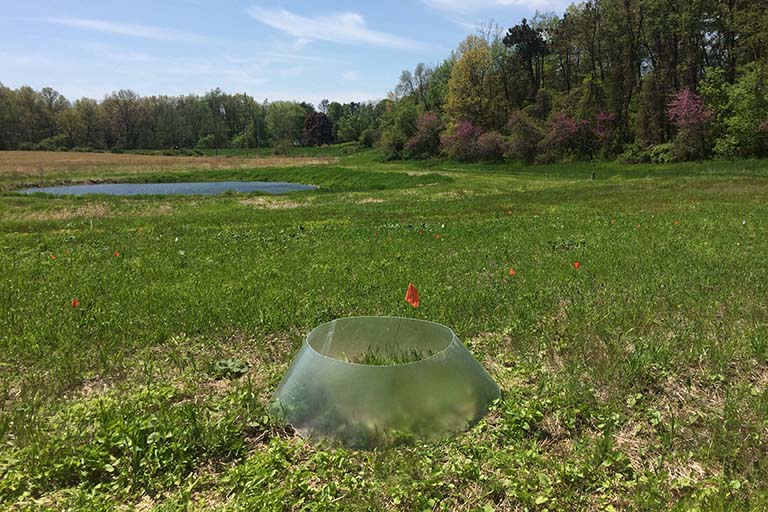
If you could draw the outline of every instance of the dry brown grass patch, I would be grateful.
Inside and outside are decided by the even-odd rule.
[[[748,381],[758,392],[762,392],[768,388],[768,364],[755,363],[754,370],[750,373],[748,377]]]
[[[83,383],[79,389],[78,395],[85,399],[93,398],[105,395],[112,387],[111,383],[105,379],[98,377],[88,379]]]
[[[333,162],[334,158],[304,157],[194,157],[96,153],[21,151],[2,151],[0,155],[0,178],[42,177],[52,172],[82,171],[93,171],[102,176],[113,174],[139,174],[173,170],[218,169],[238,169],[319,165]]]
[[[124,212],[116,210],[109,203],[99,202],[94,202],[70,207],[60,207],[38,211],[16,211],[12,210],[11,219],[29,222],[70,221],[70,220],[115,217],[123,215],[133,215],[143,217],[156,217],[173,215],[175,209],[170,203],[150,204],[130,204],[128,210]]]
[[[245,206],[254,207],[261,209],[266,209],[270,210],[277,209],[296,209],[304,204],[292,201],[264,197],[254,197],[252,198],[244,199],[239,201],[241,205]]]
[[[112,212],[111,206],[107,203],[91,203],[71,208],[61,208],[42,211],[37,211],[21,214],[18,218],[25,221],[66,221],[74,219],[91,218],[101,218],[110,216]]]
[[[380,204],[386,202],[382,199],[372,198],[366,198],[357,202],[356,204],[360,205],[373,204]]]
[[[434,195],[435,197],[448,199],[455,200],[460,200],[476,196],[477,195],[475,192],[467,190],[455,190],[451,191],[441,192]]]
[[[675,446],[679,444],[705,446],[711,441],[710,422],[704,421],[719,417],[725,406],[724,392],[719,386],[706,384],[704,376],[698,370],[691,370],[682,375],[670,376],[663,385],[659,394],[649,395],[644,406],[648,411],[657,411],[659,416],[659,426],[653,426],[646,417],[638,417],[626,424],[615,436],[617,448],[627,457],[633,470],[638,474],[662,469],[666,472],[671,486],[681,483],[696,484],[719,473],[723,468],[712,462],[705,464],[690,458],[684,460],[669,458],[669,451],[675,451]],[[659,429],[664,429],[673,424],[677,425],[671,447],[665,447],[660,437]],[[657,467],[659,461],[663,461],[661,468]]]
[[[630,422],[620,431],[616,435],[616,446],[627,458],[633,470],[636,474],[642,474],[653,469],[653,463],[658,453],[655,446],[658,442],[653,435],[644,425],[634,422]]]
[[[160,204],[141,209],[136,213],[140,216],[147,217],[153,217],[168,216],[174,213],[175,209],[169,204]]]

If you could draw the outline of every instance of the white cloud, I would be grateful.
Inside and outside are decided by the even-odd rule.
[[[536,9],[558,9],[567,7],[571,2],[570,0],[422,0],[425,4],[438,9],[460,13],[467,13],[484,9],[510,7],[526,7]]]
[[[251,53],[248,57],[228,56],[223,57],[229,62],[235,64],[265,63],[278,63],[283,65],[285,61],[293,61],[313,63],[320,63],[339,62],[334,58],[330,58],[322,56],[313,56],[301,55],[293,53],[277,52],[259,52]]]
[[[302,46],[310,41],[326,41],[347,44],[366,44],[397,49],[412,50],[420,49],[424,46],[419,42],[387,33],[373,30],[367,27],[365,20],[361,15],[352,12],[338,13],[309,17],[298,15],[283,9],[276,9],[253,6],[246,11],[251,17],[264,24],[297,38],[298,46]]]
[[[355,81],[359,79],[359,75],[355,72],[353,71],[349,71],[344,73],[343,72],[342,79],[346,81]]]
[[[43,21],[61,25],[112,34],[168,42],[201,42],[209,40],[205,36],[178,31],[173,29],[144,25],[117,23],[104,20],[72,18],[48,18]]]

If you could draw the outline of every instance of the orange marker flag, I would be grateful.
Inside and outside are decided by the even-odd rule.
[[[417,288],[411,283],[409,283],[407,291],[405,298],[405,301],[409,303],[413,308],[419,308],[419,294]]]

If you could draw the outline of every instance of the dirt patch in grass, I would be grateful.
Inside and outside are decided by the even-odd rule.
[[[108,380],[101,378],[93,378],[85,381],[82,385],[78,394],[84,398],[92,398],[104,395],[111,389],[112,385]]]
[[[366,198],[357,202],[356,204],[360,205],[373,204],[380,204],[386,202],[382,199],[372,198]]]

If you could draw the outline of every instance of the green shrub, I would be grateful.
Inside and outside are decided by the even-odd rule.
[[[244,131],[236,135],[232,138],[230,142],[229,147],[235,149],[244,149],[249,147],[248,141],[250,137],[246,129]]]
[[[57,135],[42,140],[37,146],[39,150],[48,151],[59,151],[63,149],[68,150],[67,145],[67,141],[66,136],[62,135]]]
[[[382,120],[382,125],[379,145],[384,153],[386,159],[392,160],[402,158],[404,149],[407,142],[417,130],[418,113],[416,107],[411,101],[406,100],[402,100],[392,106],[390,110],[383,115]]]
[[[359,138],[359,142],[363,147],[370,148],[374,146],[378,142],[379,136],[379,131],[372,129],[365,129],[361,134]]]
[[[760,130],[761,123],[768,118],[768,66],[755,64],[750,66],[748,71],[728,90],[728,113],[722,121],[725,127],[725,134],[715,142],[715,151],[718,156],[729,158],[742,157],[760,157],[768,155],[768,138],[763,136]]]
[[[216,144],[216,138],[214,134],[209,134],[200,138],[197,143],[196,148],[201,149],[214,149]]]
[[[672,150],[671,154],[673,162],[682,162],[700,160],[708,154],[708,150],[703,140],[701,135],[689,130],[680,130],[672,142]]]
[[[272,149],[272,154],[276,156],[287,156],[291,148],[292,147],[290,143],[283,141],[284,142],[279,142],[274,145]]]
[[[618,161],[627,164],[642,164],[646,163],[659,164],[667,164],[677,161],[675,153],[676,148],[674,143],[671,142],[667,143],[649,146],[645,146],[636,143],[625,146],[625,151],[619,156]]]

